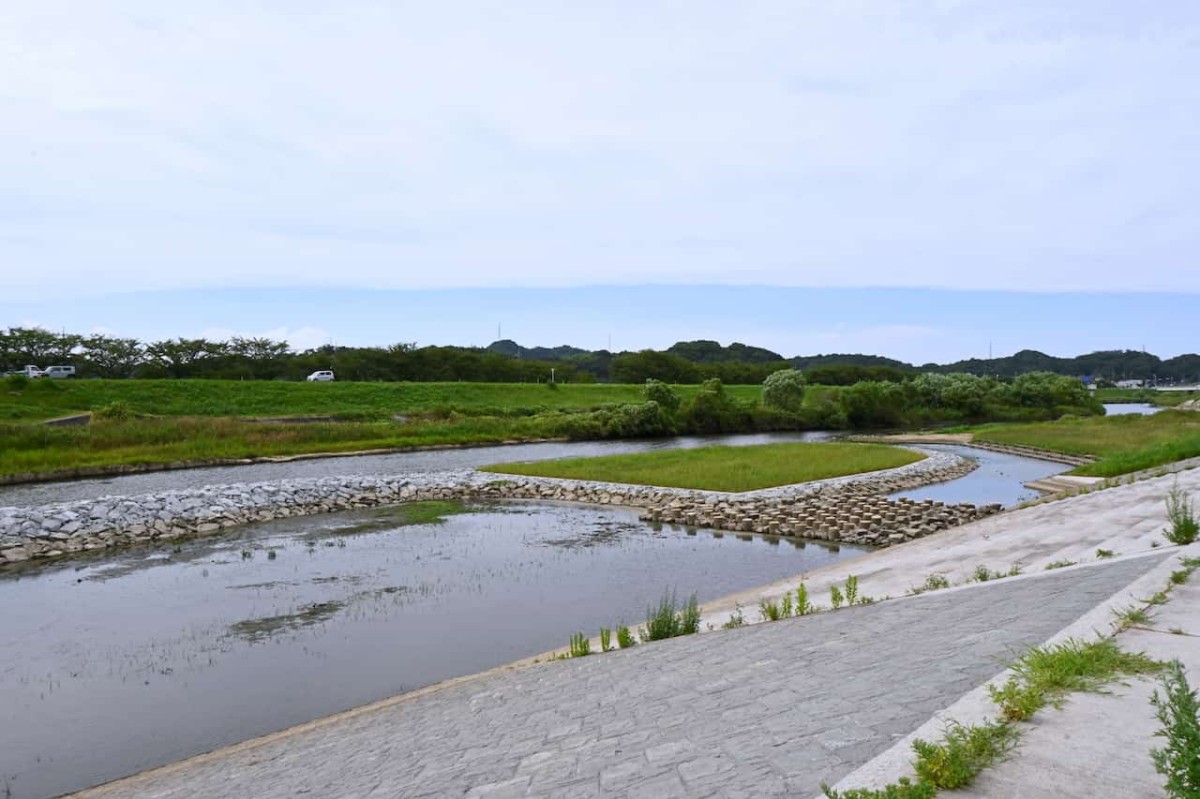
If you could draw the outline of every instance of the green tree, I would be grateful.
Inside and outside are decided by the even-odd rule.
[[[763,401],[766,405],[792,412],[799,412],[803,405],[805,383],[803,374],[799,370],[793,369],[784,369],[772,373],[763,382]]]

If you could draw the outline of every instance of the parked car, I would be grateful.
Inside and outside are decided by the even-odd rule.
[[[18,375],[22,375],[28,378],[39,378],[44,376],[43,371],[35,365],[27,365],[21,369],[8,374]]]
[[[76,372],[76,367],[67,365],[54,365],[46,368],[43,373],[44,376],[49,378],[64,379],[74,377]]]
[[[323,370],[319,371],[316,371],[307,376],[307,381],[312,382],[326,382],[333,381],[335,378],[333,372],[328,370]]]

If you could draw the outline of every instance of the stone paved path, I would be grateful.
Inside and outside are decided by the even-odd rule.
[[[1160,561],[1149,557],[990,583],[977,587],[649,645],[607,655],[498,672],[355,715],[338,718],[261,742],[215,753],[84,793],[96,797],[185,797],[604,796],[633,797],[815,795],[821,780],[835,781],[878,754],[961,695],[998,673],[1007,654],[1025,645],[1041,642]]]

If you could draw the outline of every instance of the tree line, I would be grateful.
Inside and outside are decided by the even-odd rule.
[[[375,381],[582,382],[644,383],[647,379],[680,384],[696,384],[715,379],[727,385],[761,384],[770,374],[789,367],[803,370],[808,384],[850,386],[865,382],[906,383],[925,373],[964,373],[1010,379],[1031,372],[1049,372],[1075,377],[1090,376],[1099,381],[1130,378],[1171,382],[1200,381],[1200,355],[1190,354],[1164,360],[1140,351],[1100,351],[1072,358],[1057,358],[1029,349],[1004,358],[916,366],[874,355],[840,354],[785,358],[775,352],[735,342],[727,347],[709,339],[676,343],[665,351],[645,350],[634,352],[590,351],[572,347],[526,348],[504,339],[486,348],[397,344],[384,347],[324,346],[295,352],[287,342],[258,337],[234,337],[222,342],[201,338],[175,338],[148,342],[105,334],[81,335],[29,327],[12,327],[0,331],[0,370],[17,370],[26,365],[74,365],[80,377],[129,378],[188,378],[300,380],[313,371],[331,368],[339,379]]]

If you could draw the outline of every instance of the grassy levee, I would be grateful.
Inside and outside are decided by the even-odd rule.
[[[394,414],[421,414],[444,415],[455,412],[472,415],[519,416],[552,410],[581,410],[614,403],[636,403],[644,401],[642,385],[554,384],[456,383],[358,383],[354,382],[304,383],[278,381],[181,380],[31,380],[21,391],[0,390],[0,420],[39,420],[102,408],[120,402],[133,413],[160,416],[237,416],[252,417],[324,415],[353,420],[387,419]],[[727,394],[740,401],[757,401],[761,396],[761,386],[725,386]],[[692,396],[699,386],[675,386],[682,399]]]
[[[733,492],[747,491],[897,467],[921,460],[925,456],[912,451],[883,445],[839,443],[788,443],[745,447],[715,447],[527,463],[496,464],[483,469],[491,472]]]
[[[1078,455],[1090,455],[1098,458],[1097,462],[1073,469],[1072,474],[1109,477],[1149,468],[1200,455],[1200,414],[1194,412],[1165,410],[1153,415],[1125,415],[1024,424],[987,425],[970,429],[976,440],[995,443],[1023,445]]]

